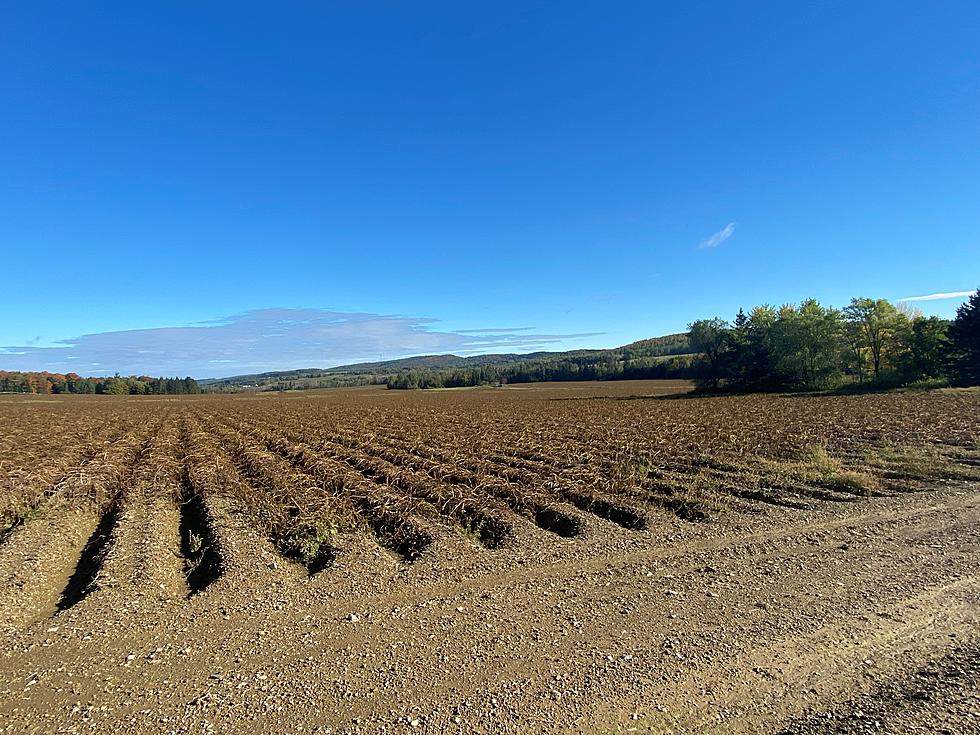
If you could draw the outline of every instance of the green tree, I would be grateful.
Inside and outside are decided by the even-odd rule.
[[[751,386],[748,378],[751,347],[750,318],[745,314],[744,310],[740,308],[733,322],[728,335],[728,349],[729,353],[727,363],[730,384],[737,387],[744,388]]]
[[[948,333],[950,322],[938,317],[916,318],[912,323],[908,345],[909,349],[903,367],[904,379],[910,382],[923,379],[938,378],[945,375],[950,349]]]
[[[118,374],[116,376],[106,379],[103,384],[103,393],[113,395],[124,395],[130,393],[129,385],[126,379],[121,378]]]
[[[705,358],[707,370],[705,382],[710,383],[713,387],[717,387],[723,374],[723,358],[727,347],[728,323],[717,317],[712,319],[695,321],[689,325],[688,337],[691,348],[703,354]]]
[[[776,366],[773,342],[773,330],[777,317],[776,309],[768,305],[761,305],[752,309],[748,317],[746,353],[742,360],[743,378],[747,386],[766,389],[778,387],[780,380]]]
[[[965,386],[972,385],[980,385],[980,290],[977,290],[967,301],[959,307],[955,318],[949,326],[948,335],[950,343],[950,372],[954,383]]]
[[[780,374],[781,382],[794,383],[810,387],[817,387],[831,383],[840,370],[843,326],[839,310],[824,306],[814,299],[807,299],[798,306],[787,305],[780,308],[773,329],[773,342],[776,367]]]
[[[867,342],[864,329],[861,323],[845,320],[843,332],[843,343],[845,347],[845,368],[848,372],[857,376],[859,383],[863,383],[865,379],[869,374],[870,360],[870,351],[867,346]]]
[[[842,312],[848,327],[848,332],[851,338],[851,352],[859,356],[859,371],[861,351],[866,349],[870,359],[874,381],[880,380],[883,368],[890,362],[895,364],[904,347],[903,339],[909,334],[909,319],[889,302],[885,299],[853,298],[850,303]]]

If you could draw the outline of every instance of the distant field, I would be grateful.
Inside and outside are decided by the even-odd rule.
[[[513,384],[503,386],[500,390],[511,392],[520,392],[531,393],[542,396],[566,396],[580,398],[593,396],[604,397],[657,396],[684,393],[694,390],[695,382],[683,380],[625,380],[623,381],[610,381],[552,382]]]
[[[832,544],[865,543],[838,539],[841,529],[871,524],[906,507],[928,509],[933,490],[953,515],[928,516],[940,548],[957,548],[968,580],[978,558],[977,541],[942,541],[945,525],[977,515],[975,482],[980,478],[980,392],[959,390],[846,396],[688,397],[684,381],[527,384],[497,388],[409,391],[360,388],[305,393],[136,398],[7,396],[0,398],[0,627],[8,631],[11,652],[53,635],[69,656],[104,656],[107,665],[146,660],[149,639],[184,641],[199,656],[183,660],[169,641],[161,650],[194,672],[180,687],[189,699],[218,656],[226,673],[244,657],[264,671],[256,649],[240,639],[275,626],[290,641],[326,608],[339,639],[321,646],[360,645],[337,627],[382,615],[397,617],[430,599],[447,599],[448,614],[468,617],[483,589],[515,584],[499,614],[544,621],[541,637],[560,624],[562,591],[582,571],[643,562],[658,577],[657,600],[665,594],[706,595],[652,559],[674,547],[707,554],[721,539],[759,533],[766,560],[782,553],[773,538],[815,524]],[[72,707],[77,695],[61,694],[55,675],[24,700],[0,690],[0,717],[11,723],[15,702],[43,720],[42,710]],[[125,704],[151,695],[98,694],[85,685],[92,702],[111,701],[118,715],[100,715],[105,722],[154,707],[180,720],[176,703]],[[635,591],[614,596],[631,641],[647,640],[653,618],[631,618],[639,604]],[[414,634],[427,671],[447,652],[421,627]],[[377,715],[367,686],[345,680],[360,718]],[[538,660],[523,685],[550,698],[555,685],[536,678],[547,668]],[[532,581],[574,560],[545,599]],[[29,656],[0,664],[4,676],[26,676],[37,661]],[[177,631],[185,616],[211,621],[208,634]],[[599,709],[590,715],[612,727],[624,713]],[[701,564],[707,570],[741,562],[723,555]],[[851,594],[831,580],[813,595]],[[462,715],[426,713],[434,728]],[[264,692],[253,670],[244,677],[255,697]],[[652,682],[633,692],[638,703],[657,688]],[[570,724],[574,710],[561,711],[552,722]],[[493,625],[493,613],[480,613],[472,622]],[[222,621],[235,610],[235,628],[222,629]],[[480,667],[481,658],[470,656],[463,668]],[[482,685],[460,686],[474,698]],[[782,713],[797,716],[803,700]],[[529,724],[517,709],[514,724]],[[299,648],[288,653],[299,667]],[[633,694],[618,693],[624,707]]]

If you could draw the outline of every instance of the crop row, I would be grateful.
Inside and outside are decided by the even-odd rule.
[[[789,510],[931,487],[938,481],[980,479],[980,393],[964,391],[838,397],[816,396],[622,400],[618,398],[536,399],[486,391],[368,396],[342,392],[298,399],[243,400],[220,398],[170,403],[71,401],[62,404],[0,403],[0,543],[32,561],[25,566],[43,577],[43,559],[79,559],[57,604],[68,608],[96,590],[124,586],[176,598],[202,590],[228,570],[234,550],[225,535],[239,533],[266,540],[281,555],[318,572],[367,537],[408,561],[434,548],[491,550],[543,540],[653,528],[668,521],[665,511],[687,521],[704,521],[721,514],[778,507]],[[53,528],[48,549],[33,551],[29,520],[38,515]],[[60,508],[78,511],[75,529],[60,520]]]

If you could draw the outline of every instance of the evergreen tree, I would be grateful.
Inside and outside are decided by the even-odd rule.
[[[960,386],[980,385],[980,291],[975,291],[965,304],[959,307],[955,318],[949,327],[948,334],[950,345],[950,371],[953,382]]]
[[[740,308],[733,322],[732,327],[728,334],[728,355],[727,366],[730,382],[734,387],[745,388],[751,387],[750,368],[752,347],[751,342],[751,325],[750,318],[745,314],[744,310]]]

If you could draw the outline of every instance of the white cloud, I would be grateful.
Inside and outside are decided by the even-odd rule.
[[[288,369],[328,367],[355,362],[397,358],[414,355],[452,352],[470,354],[494,351],[533,351],[570,337],[589,336],[584,334],[538,334],[525,329],[511,330],[437,331],[431,327],[435,319],[309,309],[272,308],[251,311],[199,325],[97,333],[59,341],[49,346],[0,346],[6,369],[80,373],[117,372],[127,374],[214,376],[219,369],[221,376]]]
[[[713,234],[709,237],[705,239],[699,244],[698,249],[714,248],[720,245],[728,239],[734,233],[736,226],[736,222],[730,222],[721,230]]]
[[[898,301],[903,302],[928,301],[967,298],[971,296],[976,292],[972,291],[964,291],[937,293],[918,296],[912,296],[899,299]]]

